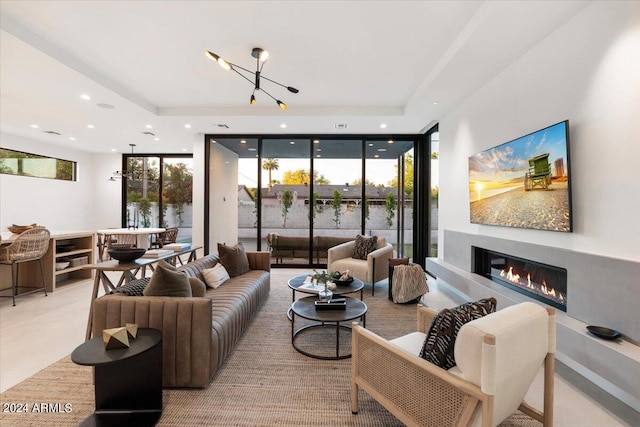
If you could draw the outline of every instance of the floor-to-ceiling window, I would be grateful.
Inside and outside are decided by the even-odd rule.
[[[123,187],[124,201],[122,223],[123,227],[178,227],[179,231],[177,241],[182,242],[190,242],[192,238],[192,202],[193,160],[191,155],[124,155],[123,160]]]
[[[265,249],[270,248],[274,249],[272,262],[284,264],[308,264],[312,261],[309,253],[310,221],[307,201],[310,197],[311,179],[310,142],[309,138],[263,138],[261,158],[262,179],[261,202],[261,240],[266,244]],[[279,246],[270,246],[273,238],[274,245],[278,239]]]
[[[412,257],[413,229],[413,140],[388,138],[380,140],[368,139],[365,144],[366,158],[366,172],[365,181],[367,185],[365,197],[368,206],[367,213],[367,219],[365,228],[368,234],[384,235],[388,242],[392,244],[398,256]]]
[[[206,141],[215,141],[211,147],[223,145],[224,151],[218,154],[213,151],[208,165],[213,181],[226,181],[227,177],[222,171],[227,169],[229,162],[237,162],[237,215],[238,239],[249,249],[272,250],[272,264],[284,266],[310,265],[323,266],[326,262],[326,253],[321,246],[322,237],[355,238],[357,234],[383,235],[393,245],[398,255],[412,256],[413,234],[413,151],[415,136],[396,138],[384,135],[368,136],[261,136],[250,138],[239,136],[208,136]],[[208,198],[218,200],[224,191],[216,182],[211,182]],[[210,229],[209,248],[215,248],[215,235],[230,235]],[[210,208],[218,217],[222,204]],[[211,217],[212,227],[220,227]]]

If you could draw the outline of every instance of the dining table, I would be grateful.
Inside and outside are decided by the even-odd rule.
[[[135,235],[137,238],[137,247],[148,249],[151,245],[151,240],[153,236],[166,231],[165,228],[158,227],[136,228],[130,227],[128,228],[109,228],[96,230],[97,237],[98,255],[100,261],[103,261],[103,254],[109,238],[113,235]]]

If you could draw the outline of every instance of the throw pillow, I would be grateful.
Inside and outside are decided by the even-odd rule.
[[[220,259],[220,263],[224,266],[231,278],[250,271],[248,259],[243,246],[242,243],[238,243],[234,246],[229,246],[222,244],[218,244],[218,251]]]
[[[184,272],[176,270],[175,267],[164,261],[159,261],[156,266],[153,274],[149,283],[143,292],[144,296],[161,296],[184,297],[192,297],[191,286],[187,276]]]
[[[375,250],[377,245],[377,241],[378,237],[374,236],[369,237],[367,236],[357,235],[355,241],[354,252],[351,258],[360,259],[367,259],[367,255]]]
[[[202,274],[205,280],[206,285],[213,288],[217,288],[230,278],[230,275],[222,264],[223,263],[217,263],[213,268],[207,269],[202,270]]]
[[[143,296],[143,292],[150,280],[150,278],[144,278],[131,281],[126,284],[116,288],[109,293],[113,294],[120,293],[129,296]]]
[[[192,296],[195,297],[204,297],[206,293],[206,285],[201,280],[196,277],[188,277],[189,283],[191,287]]]
[[[487,314],[495,312],[496,308],[496,302],[495,298],[489,298],[474,302],[466,303],[452,309],[447,309],[443,310],[434,317],[420,353],[420,357],[446,370],[451,368],[456,365],[454,354],[455,341],[460,328],[465,324],[471,321],[482,317]]]

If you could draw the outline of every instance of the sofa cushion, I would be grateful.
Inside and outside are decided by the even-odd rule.
[[[116,288],[109,293],[113,294],[120,293],[129,296],[143,296],[143,292],[145,288],[148,284],[151,278],[143,278],[141,279],[133,280],[126,284]]]
[[[220,261],[231,277],[234,277],[245,273],[249,271],[249,263],[243,244],[239,242],[234,246],[229,246],[218,243],[218,249]]]
[[[213,267],[209,269],[204,269],[202,272],[206,284],[210,287],[216,289],[226,281],[230,279],[230,275],[222,264],[223,263],[218,263]]]
[[[376,249],[377,245],[378,237],[374,236],[369,237],[367,236],[357,235],[356,237],[353,256],[352,257],[356,259],[366,259],[368,254]]]
[[[175,267],[164,261],[159,261],[156,266],[153,274],[149,283],[143,291],[143,296],[160,296],[183,297],[192,297],[191,287],[187,275],[181,271],[177,271]]]
[[[206,293],[206,284],[196,277],[188,277],[188,280],[191,287],[192,297],[204,297]]]
[[[461,327],[465,324],[473,320],[478,319],[496,310],[496,301],[494,297],[473,302],[466,303],[452,309],[444,309],[434,317],[419,355],[426,360],[444,369],[449,369],[456,365],[454,353],[456,337]]]

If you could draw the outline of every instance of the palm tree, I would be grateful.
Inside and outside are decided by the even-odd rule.
[[[262,168],[268,171],[268,189],[270,190],[272,187],[272,170],[278,170],[279,168],[279,164],[277,159],[269,158],[263,162]]]

